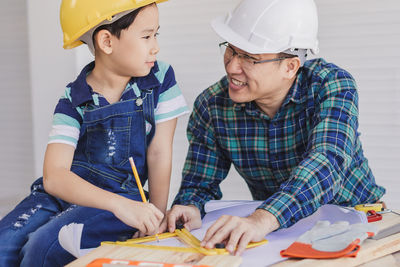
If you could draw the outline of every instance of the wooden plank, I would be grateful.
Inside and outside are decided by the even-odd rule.
[[[239,267],[242,261],[242,258],[238,256],[224,255],[213,255],[211,256],[206,256],[201,259],[197,264],[201,264],[219,267]]]
[[[397,265],[395,257],[391,254],[366,263],[361,265],[360,267],[374,267],[391,266],[395,266]]]
[[[180,264],[185,263],[198,264],[196,263],[208,264],[217,267],[236,267],[240,265],[241,261],[241,256],[223,255],[207,256],[197,253],[178,252],[163,250],[156,250],[152,249],[131,247],[108,244],[104,244],[88,253],[88,254],[80,258],[65,266],[70,267],[80,267],[85,266],[92,261],[98,258],[107,258],[127,260],[138,260]]]

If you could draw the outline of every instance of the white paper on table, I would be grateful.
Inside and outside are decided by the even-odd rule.
[[[258,267],[270,265],[287,259],[280,256],[280,251],[289,247],[299,236],[313,227],[317,221],[326,220],[332,223],[339,221],[347,221],[351,224],[358,223],[367,223],[366,213],[335,205],[325,205],[320,208],[312,215],[299,221],[289,228],[279,230],[265,236],[269,243],[261,246],[246,250],[242,255],[243,259],[241,267]],[[203,219],[203,223],[202,228],[191,232],[200,240],[204,235],[206,231],[211,224],[222,215],[231,215],[244,217],[250,215],[263,201],[232,201],[231,206],[228,201],[208,201],[204,209],[208,212]]]
[[[241,267],[257,267],[266,266],[286,259],[280,256],[280,251],[287,248],[291,244],[302,234],[312,228],[317,221],[322,220],[326,220],[332,223],[339,221],[347,221],[351,224],[358,223],[367,223],[366,214],[362,212],[334,205],[324,205],[310,216],[301,220],[289,228],[279,230],[267,235],[268,243],[261,246],[246,250],[242,255],[243,259]],[[212,224],[216,220],[222,215],[231,215],[244,217],[250,215],[263,201],[242,201],[208,201],[204,209],[207,213],[203,219],[202,228],[190,232],[201,241],[207,230]],[[70,224],[61,229],[59,235],[59,241],[62,247],[77,257],[83,256],[92,249],[80,249],[80,243],[83,226],[82,224]],[[176,237],[163,240],[145,243],[148,244],[163,246],[175,246],[182,247],[187,245],[181,243]]]
[[[84,249],[80,248],[82,232],[84,225],[85,224],[72,223],[67,225],[66,225],[61,228],[58,235],[59,242],[62,247],[74,256],[78,258],[86,254],[94,248]]]

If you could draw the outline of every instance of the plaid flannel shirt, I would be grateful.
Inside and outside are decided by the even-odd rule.
[[[321,59],[306,61],[280,108],[273,118],[270,118],[259,109],[254,102],[242,103],[234,103],[228,96],[228,81],[226,77],[204,91],[196,99],[187,130],[189,149],[183,171],[183,178],[180,190],[173,204],[196,205],[204,216],[204,204],[211,199],[221,199],[222,195],[219,185],[226,177],[232,163],[247,184],[254,200],[265,200],[259,208],[267,210],[277,218],[281,228],[289,227],[299,220],[314,213],[321,205],[328,203],[349,206],[377,201],[385,192],[384,188],[375,184],[375,179],[363,154],[358,131],[358,96],[354,79],[348,72]]]

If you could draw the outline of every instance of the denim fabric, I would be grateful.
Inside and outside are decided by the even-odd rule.
[[[74,205],[45,193],[41,177],[32,184],[31,194],[27,197],[13,210],[0,221],[0,266],[63,266],[75,258],[64,250],[58,242],[58,233],[61,227],[73,222],[84,224],[81,242],[81,248],[97,247],[101,241],[112,241],[129,238],[137,230],[124,224],[108,211]],[[141,200],[131,169],[128,158],[133,157],[143,185],[147,179],[146,156],[146,148],[154,134],[154,108],[152,90],[143,90],[140,97],[143,101],[130,100],[118,102],[108,106],[92,110],[85,110],[80,138],[74,157],[71,170],[82,178],[99,187],[137,201]],[[152,124],[152,131],[146,136],[145,119]]]

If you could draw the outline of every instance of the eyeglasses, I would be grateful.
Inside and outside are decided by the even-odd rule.
[[[238,58],[242,67],[245,68],[250,68],[255,65],[258,64],[263,63],[280,61],[288,58],[295,57],[291,55],[289,56],[280,57],[272,59],[264,60],[259,60],[246,54],[237,52],[232,48],[228,42],[224,42],[219,44],[219,45],[221,52],[224,56],[225,63],[226,62],[230,62],[236,54]]]

